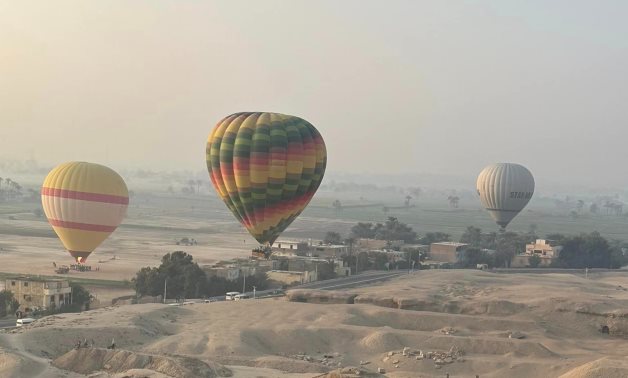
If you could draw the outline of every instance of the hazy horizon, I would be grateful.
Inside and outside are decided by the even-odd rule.
[[[157,170],[203,170],[206,138],[215,124],[225,116],[238,111],[274,111],[300,116],[314,124],[324,137],[328,151],[328,171],[363,174],[428,175],[474,178],[486,164],[505,161],[523,164],[533,172],[540,189],[548,182],[596,188],[628,186],[628,176],[615,174],[611,168],[628,158],[624,145],[628,131],[622,124],[628,117],[628,78],[624,72],[628,62],[628,27],[622,19],[628,9],[627,3],[607,1],[595,3],[568,1],[519,3],[496,1],[461,3],[398,1],[392,2],[354,1],[177,2],[173,1],[97,2],[68,1],[49,3],[23,1],[0,4],[0,159],[34,160],[52,166],[67,160],[93,161],[117,168],[149,168]]]

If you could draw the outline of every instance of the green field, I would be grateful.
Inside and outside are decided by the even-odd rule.
[[[331,221],[358,222],[382,222],[389,216],[397,217],[401,221],[409,224],[420,234],[439,231],[451,234],[453,239],[457,240],[468,226],[480,227],[485,232],[498,231],[498,227],[492,220],[489,215],[480,205],[479,201],[468,200],[460,202],[459,208],[455,209],[449,207],[445,199],[419,199],[412,208],[390,209],[386,214],[381,207],[348,207],[339,212],[330,205],[336,197],[331,197],[326,193],[321,193],[312,201],[311,205],[303,212],[302,217],[327,218]],[[551,233],[573,234],[597,231],[607,238],[628,241],[628,216],[596,215],[583,210],[575,219],[566,212],[556,208],[548,201],[539,200],[531,202],[508,226],[508,230],[519,232],[528,232],[531,225],[535,225],[537,234],[541,237]],[[376,201],[388,206],[398,206],[402,199],[386,199]],[[342,203],[353,204],[360,201],[346,200]],[[346,233],[350,232],[346,226],[339,231]]]
[[[410,208],[403,208],[405,194],[399,191],[381,189],[373,192],[336,192],[320,190],[310,204],[296,221],[284,233],[284,237],[321,239],[327,231],[338,231],[347,237],[351,227],[356,222],[383,222],[389,216],[397,217],[400,221],[410,224],[419,235],[429,232],[445,232],[451,234],[453,240],[457,240],[468,226],[480,227],[485,232],[497,231],[498,227],[482,207],[474,192],[457,193],[461,196],[459,208],[450,208],[447,199],[448,191],[434,192],[414,198]],[[184,236],[188,233],[197,235],[236,232],[242,228],[210,187],[198,195],[174,194],[145,190],[139,185],[129,207],[127,219],[119,228],[129,230],[179,233]],[[597,231],[607,238],[628,241],[628,216],[593,214],[584,209],[575,218],[569,215],[570,211],[555,206],[553,198],[538,196],[517,216],[507,229],[517,232],[528,232],[533,224],[539,237],[552,233],[574,234]],[[33,216],[33,210],[40,207],[39,203],[0,203],[0,218],[7,220],[10,216],[18,221],[46,221]],[[43,237],[56,237],[49,227],[32,227],[6,220],[0,228],[0,234]],[[344,203],[341,211],[333,208],[332,203],[337,199]],[[30,222],[30,226],[42,224]],[[388,206],[388,213],[382,210]]]

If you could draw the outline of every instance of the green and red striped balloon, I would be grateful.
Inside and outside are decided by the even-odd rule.
[[[325,171],[327,158],[325,144],[320,134],[312,124],[298,117],[275,113],[253,112],[234,113],[218,122],[208,139],[206,151],[206,159],[210,178],[218,194],[238,220],[242,223],[256,240],[263,244],[272,244],[276,239],[304,209],[310,201],[321,183]]]

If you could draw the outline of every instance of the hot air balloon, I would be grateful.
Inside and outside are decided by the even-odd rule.
[[[483,205],[503,231],[512,219],[525,207],[532,197],[534,192],[535,184],[534,178],[528,169],[519,164],[507,163],[498,163],[485,167],[479,175],[477,181],[477,190]]]
[[[84,162],[67,162],[56,167],[45,178],[41,191],[42,204],[46,217],[66,249],[78,263],[84,263],[91,252],[99,246],[117,227],[125,217],[129,200],[127,187],[124,181],[115,171],[102,165]]]
[[[219,122],[209,136],[206,151],[206,158],[210,179],[217,193],[238,220],[260,244],[270,246],[276,239],[304,209],[312,198],[322,181],[326,166],[326,149],[322,137],[313,125],[298,117],[276,113],[254,112],[244,112],[230,115]]]

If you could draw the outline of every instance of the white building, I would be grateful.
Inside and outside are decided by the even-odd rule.
[[[271,248],[273,252],[277,255],[304,255],[308,253],[310,249],[308,242],[302,241],[294,241],[280,240],[273,243]]]

